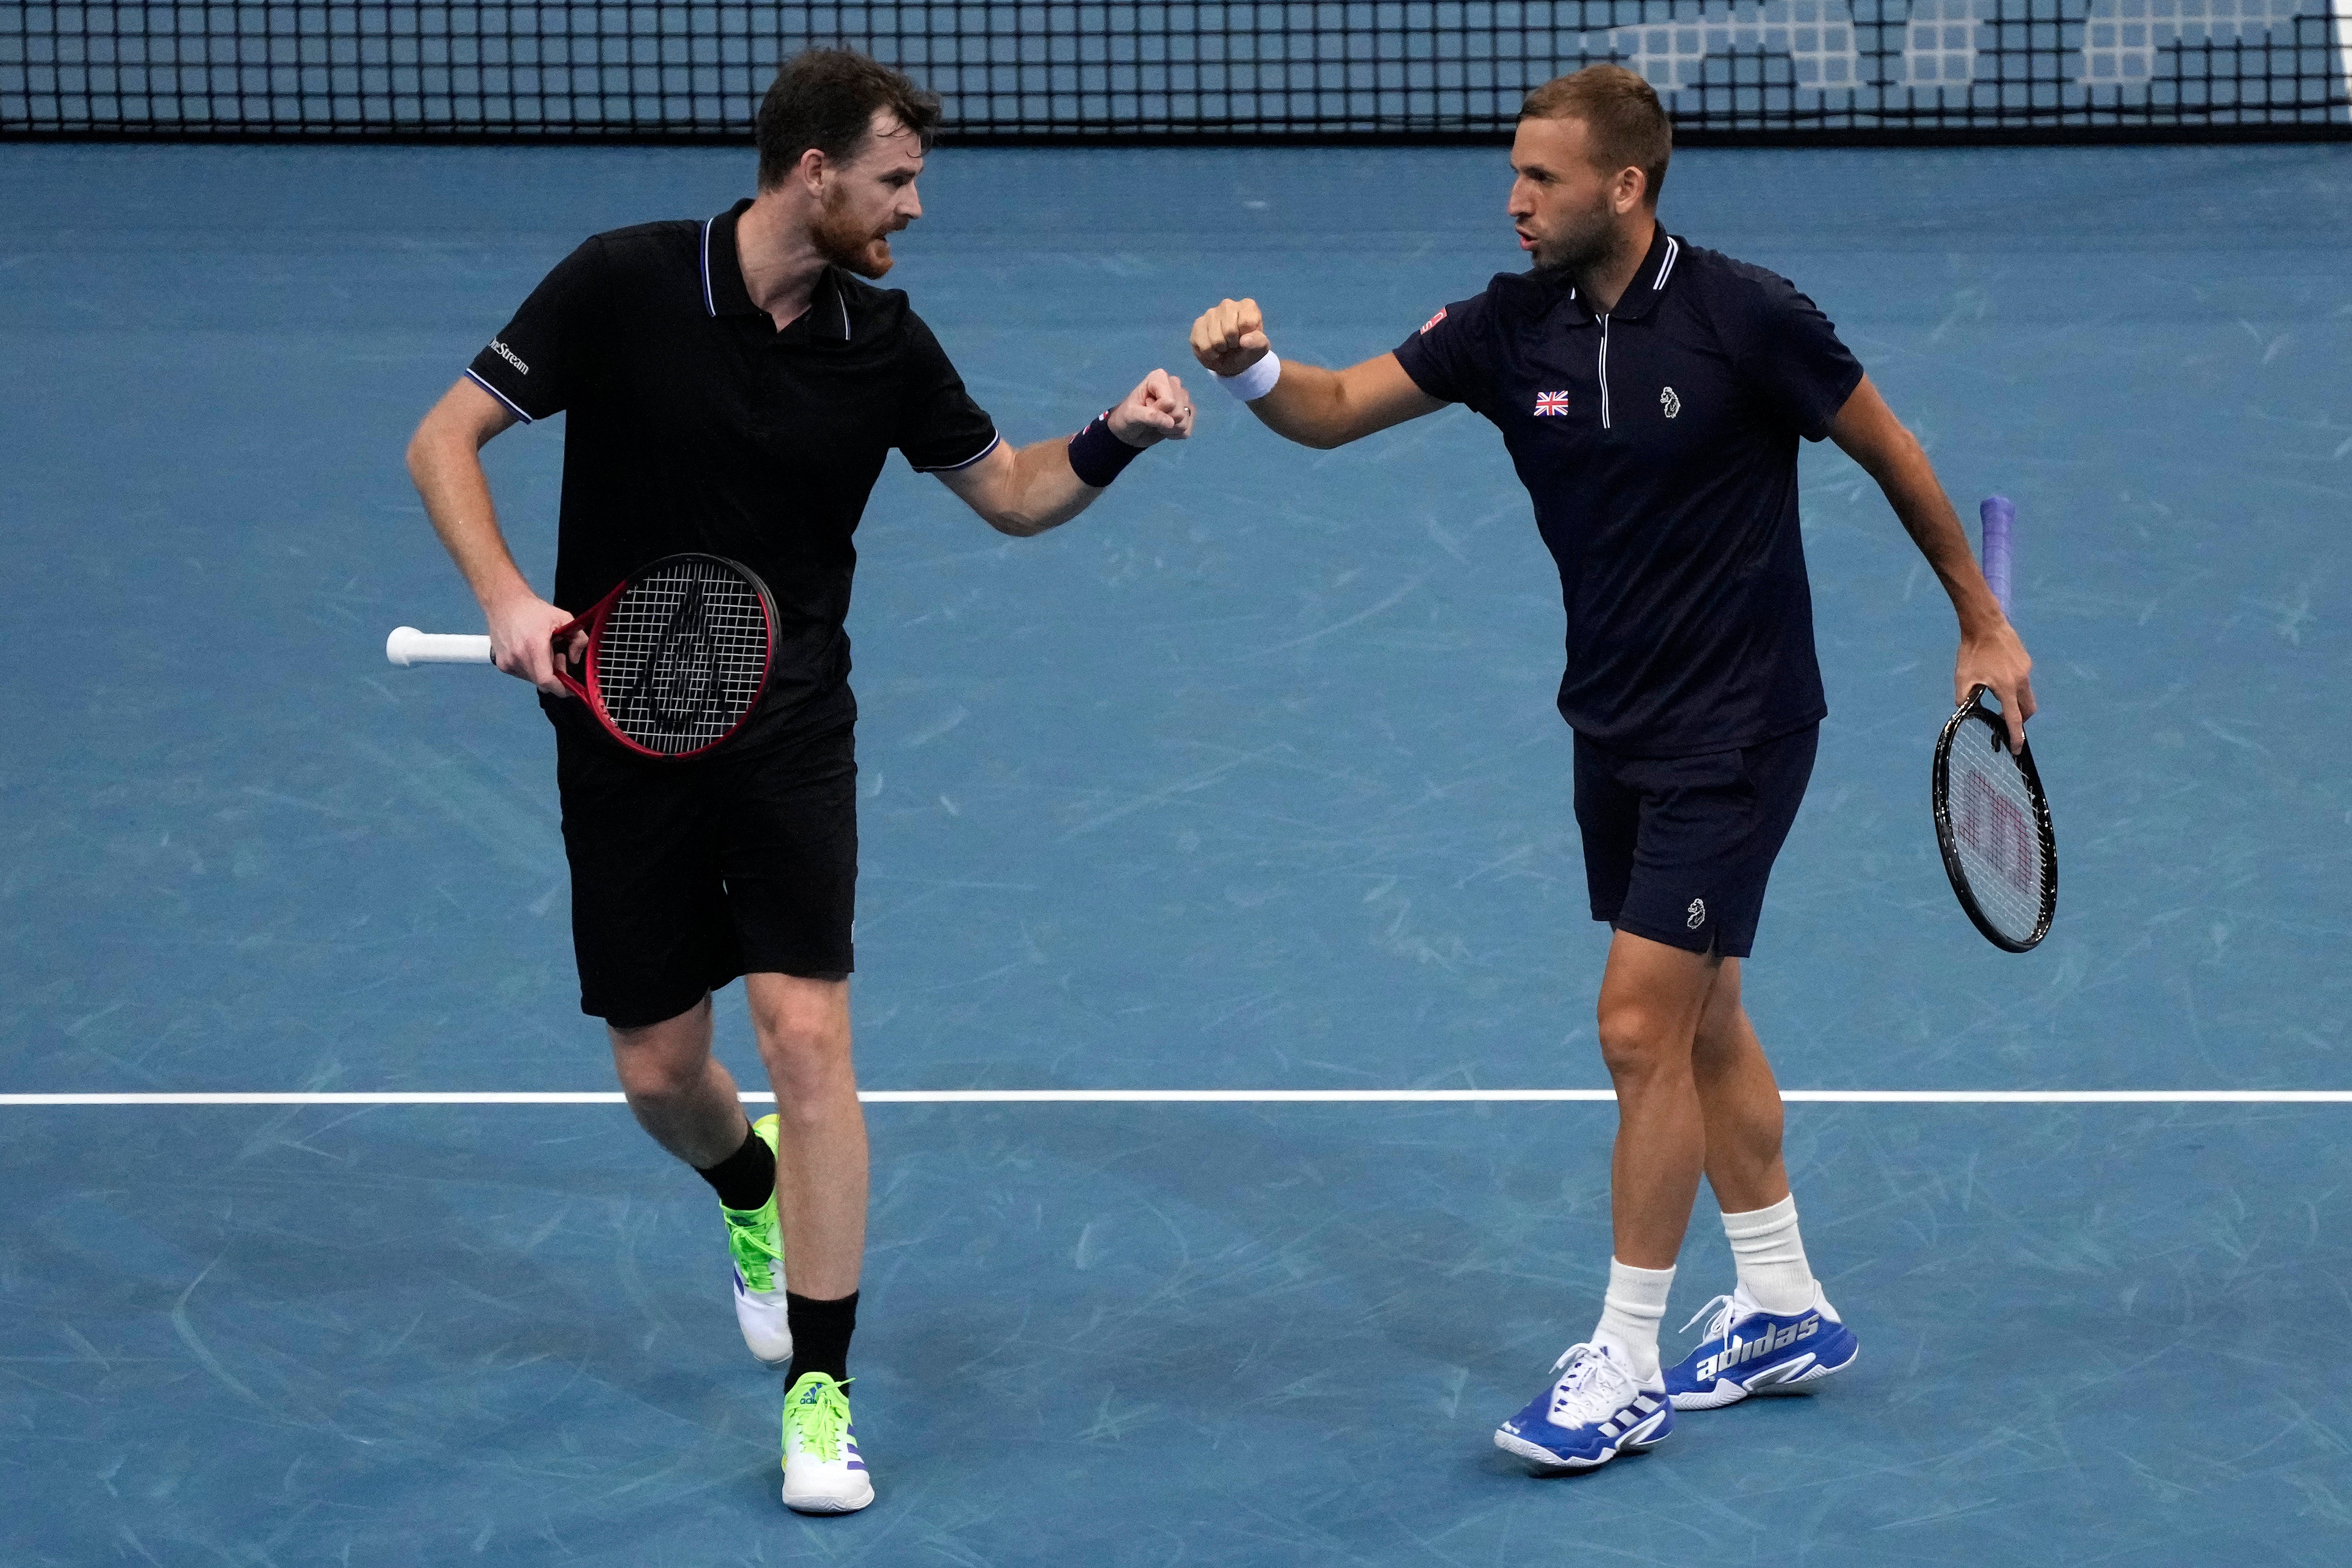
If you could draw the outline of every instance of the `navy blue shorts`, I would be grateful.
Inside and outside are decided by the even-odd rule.
[[[1745,958],[1751,951],[1771,868],[1793,822],[1811,772],[1819,729],[1817,725],[1741,750],[1675,758],[1629,758],[1612,753],[1579,734],[1574,743],[1574,805],[1582,838],[1592,917],[1624,931],[1684,950]]]

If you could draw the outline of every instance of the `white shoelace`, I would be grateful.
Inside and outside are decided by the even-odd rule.
[[[1566,1373],[1555,1383],[1549,1415],[1552,1424],[1567,1427],[1586,1426],[1604,1422],[1631,1401],[1639,1389],[1629,1373],[1599,1347],[1580,1342],[1564,1351],[1551,1370]]]
[[[1715,1314],[1703,1337],[1702,1344],[1726,1339],[1736,1321],[1742,1316],[1734,1295],[1725,1294],[1713,1299],[1701,1307],[1683,1327],[1685,1332],[1711,1312]]]

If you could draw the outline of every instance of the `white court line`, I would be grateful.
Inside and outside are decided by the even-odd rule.
[[[1614,1100],[1613,1091],[1601,1089],[983,1089],[863,1091],[858,1098],[867,1103],[1008,1104],[1013,1103],[1424,1103],[1584,1102]],[[619,1091],[258,1091],[253,1092],[56,1093],[0,1093],[0,1107],[583,1105],[617,1105],[625,1101]],[[1781,1091],[1784,1101],[1795,1103],[1916,1104],[2352,1104],[2352,1089],[2187,1089],[2088,1090],[1791,1089]],[[747,1103],[773,1103],[772,1092],[744,1090],[740,1097]]]

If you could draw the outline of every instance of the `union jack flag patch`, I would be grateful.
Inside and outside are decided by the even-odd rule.
[[[1534,410],[1535,416],[1566,416],[1570,411],[1570,394],[1565,391],[1538,394]]]
[[[1447,310],[1443,307],[1420,328],[1420,332],[1424,335],[1446,318]]]

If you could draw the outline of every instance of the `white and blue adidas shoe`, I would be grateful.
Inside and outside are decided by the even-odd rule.
[[[1641,1383],[1609,1345],[1579,1343],[1569,1348],[1553,1365],[1553,1383],[1495,1434],[1495,1446],[1547,1470],[1582,1469],[1603,1464],[1622,1452],[1639,1452],[1655,1446],[1673,1431],[1674,1410],[1661,1378]]]
[[[1809,1385],[1850,1365],[1858,1353],[1858,1340],[1841,1321],[1816,1281],[1812,1305],[1795,1314],[1768,1314],[1741,1287],[1706,1304],[1685,1328],[1713,1313],[1705,1339],[1684,1361],[1665,1371],[1665,1383],[1674,1407],[1685,1410],[1719,1409],[1752,1394],[1811,1392]]]

